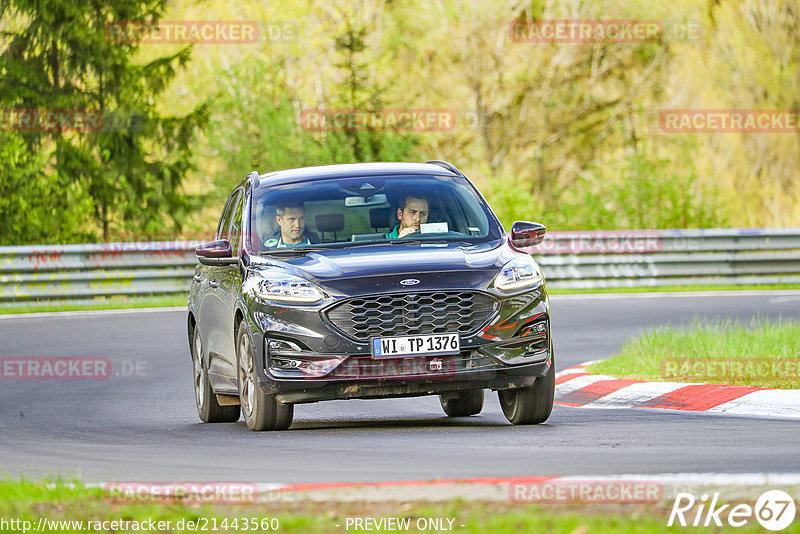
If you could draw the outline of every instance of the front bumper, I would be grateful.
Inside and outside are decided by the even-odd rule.
[[[276,379],[269,377],[262,381],[262,387],[269,393],[275,394],[277,401],[289,403],[303,403],[339,399],[358,399],[420,396],[479,389],[493,389],[498,390],[531,386],[539,376],[544,376],[550,368],[549,357],[542,362],[511,368],[460,372],[446,378],[433,376],[425,377],[399,377],[383,379]]]
[[[424,356],[372,359],[369,342],[358,342],[338,331],[325,317],[323,311],[331,303],[304,307],[269,307],[262,302],[248,308],[254,311],[250,319],[261,387],[268,394],[275,395],[280,402],[300,403],[339,399],[409,397],[481,389],[506,389],[530,386],[549,371],[552,361],[549,303],[544,285],[525,293],[498,299],[498,310],[479,331],[461,337],[461,353],[456,355]]]

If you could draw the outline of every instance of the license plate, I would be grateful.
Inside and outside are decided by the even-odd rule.
[[[372,353],[375,358],[411,355],[432,354],[458,354],[460,350],[460,339],[459,334],[452,334],[428,335],[395,337],[372,338]]]

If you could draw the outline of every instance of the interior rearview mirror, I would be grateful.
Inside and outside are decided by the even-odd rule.
[[[375,194],[367,197],[357,196],[350,196],[345,198],[345,206],[350,207],[377,205],[382,205],[387,202],[387,198],[386,194]]]

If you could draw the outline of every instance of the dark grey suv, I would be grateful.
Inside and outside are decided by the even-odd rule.
[[[529,254],[519,250],[539,244],[545,236],[544,225],[516,221],[509,236],[476,188],[452,163],[434,161],[425,163],[379,163],[320,166],[260,174],[252,171],[230,196],[221,216],[214,241],[196,248],[198,262],[189,298],[188,330],[198,413],[204,422],[235,422],[242,414],[252,430],[285,429],[291,425],[294,404],[332,399],[375,398],[439,395],[445,414],[456,418],[480,413],[485,389],[497,390],[503,411],[512,424],[543,423],[551,414],[554,391],[554,369],[548,296],[541,271]]]

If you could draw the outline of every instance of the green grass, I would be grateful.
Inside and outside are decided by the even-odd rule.
[[[94,299],[87,299],[85,303],[81,302],[73,303],[46,303],[15,306],[0,306],[0,314],[16,314],[42,312],[78,311],[91,310],[126,309],[164,307],[187,306],[188,294],[180,294],[178,295],[158,295],[143,297],[113,297]]]
[[[453,518],[453,532],[474,534],[514,534],[528,532],[581,533],[627,533],[674,532],[676,527],[666,527],[671,503],[646,505],[589,505],[571,504],[539,505],[498,502],[488,503],[457,500],[441,503],[397,502],[324,502],[296,501],[232,506],[171,504],[120,504],[107,502],[102,489],[89,489],[76,482],[72,488],[60,482],[48,487],[41,483],[0,479],[0,518],[7,521],[13,519],[32,522],[31,533],[41,518],[58,521],[171,521],[172,527],[162,532],[186,532],[191,530],[175,528],[179,521],[206,521],[209,528],[215,518],[219,526],[225,518],[230,522],[239,517],[240,527],[244,518],[278,518],[280,533],[312,534],[334,532],[348,532],[345,528],[346,518],[363,517],[384,518],[393,517],[412,519],[408,532],[426,532],[415,528],[418,518]],[[736,531],[757,532],[757,523],[751,522]],[[73,527],[51,528],[47,532],[81,532]],[[800,522],[796,521],[785,532],[800,532]],[[350,527],[349,532],[364,532]],[[145,529],[139,532],[157,532]]]
[[[580,289],[552,288],[548,287],[548,291],[551,295],[572,294],[594,294],[617,293],[637,293],[660,292],[682,292],[705,291],[760,291],[783,290],[796,290],[800,289],[800,284],[744,285],[739,285],[728,284],[724,285],[694,285],[672,286],[638,287],[594,288]]]
[[[696,319],[685,328],[665,326],[652,330],[626,343],[618,355],[590,366],[589,372],[624,378],[685,382],[696,382],[795,389],[800,388],[800,322],[785,320],[773,321],[763,318],[755,318],[746,324],[729,320],[721,321],[703,321]]]

